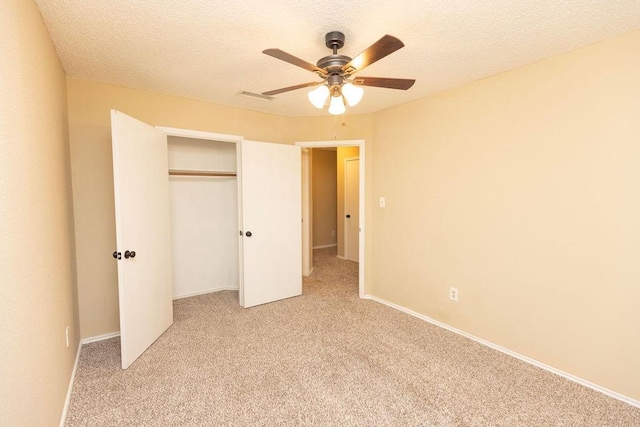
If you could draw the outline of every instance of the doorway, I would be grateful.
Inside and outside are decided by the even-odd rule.
[[[358,194],[360,195],[357,202],[359,215],[353,222],[353,229],[358,232],[351,238],[357,240],[358,284],[360,298],[364,298],[365,268],[365,259],[364,255],[365,241],[365,232],[364,223],[368,213],[365,208],[364,198],[365,182],[365,140],[331,140],[327,141],[312,141],[296,142],[296,145],[305,148],[351,147],[359,147],[358,178]],[[303,248],[303,258],[311,259],[311,250],[312,245]],[[309,188],[309,180],[303,181],[302,186]],[[309,235],[302,238],[312,242],[312,237]],[[343,223],[341,218],[339,218],[339,224]],[[311,226],[305,230],[313,229]],[[305,232],[310,233],[310,231]]]

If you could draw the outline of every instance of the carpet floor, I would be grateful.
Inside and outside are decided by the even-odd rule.
[[[70,426],[284,426],[311,425],[334,426],[640,426],[640,409],[611,398],[376,302],[358,299],[357,264],[335,258],[335,248],[315,250],[313,275],[304,279],[303,296],[248,309],[240,308],[236,291],[224,291],[174,301],[174,324],[128,370],[120,370],[119,338],[88,344],[82,348],[65,425]]]

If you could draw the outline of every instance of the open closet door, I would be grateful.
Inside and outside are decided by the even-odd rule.
[[[246,308],[295,296],[302,295],[302,275],[300,258],[301,248],[301,149],[296,146],[250,141],[245,140],[241,144],[241,162],[242,236],[242,304]]]
[[[112,109],[111,114],[117,249],[114,255],[118,260],[118,278],[122,369],[128,368],[173,322],[170,213],[168,179],[167,140],[164,132]]]

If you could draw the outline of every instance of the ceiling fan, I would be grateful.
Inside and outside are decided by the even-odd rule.
[[[314,65],[279,49],[265,49],[263,53],[315,73],[324,80],[317,82],[310,82],[264,92],[263,95],[274,95],[303,88],[319,86],[308,94],[310,102],[317,108],[322,109],[331,94],[331,99],[328,112],[332,114],[343,114],[346,110],[344,99],[349,106],[354,106],[362,99],[363,90],[360,86],[368,86],[394,89],[407,90],[415,83],[414,79],[353,76],[366,67],[405,46],[400,40],[387,34],[353,59],[347,56],[338,54],[337,50],[344,46],[345,35],[337,30],[325,34],[325,45],[334,52],[330,55],[322,58]]]

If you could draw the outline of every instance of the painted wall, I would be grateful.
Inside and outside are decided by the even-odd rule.
[[[359,157],[359,147],[350,147],[338,147],[336,160],[337,172],[337,214],[338,220],[337,225],[338,229],[337,238],[337,255],[344,257],[345,253],[344,246],[345,224],[345,214],[344,210],[345,194],[345,158]],[[369,157],[366,160],[366,167],[369,168]]]
[[[373,294],[632,398],[640,399],[640,207],[640,32],[636,32],[375,114],[374,119],[374,197],[386,196],[387,208],[373,208]],[[449,286],[459,288],[459,303],[448,300]]]
[[[32,1],[6,0],[2,2],[0,17],[0,51],[3,55],[0,70],[0,214],[0,299],[4,308],[0,311],[0,334],[3,340],[0,352],[0,426],[48,426],[59,425],[79,340],[76,311],[72,234],[73,226],[70,181],[65,76],[36,5]],[[65,330],[69,326],[70,347],[66,347]]]
[[[336,150],[313,149],[312,183],[313,187],[313,247],[335,245],[337,241],[337,237],[331,234],[337,234],[337,183],[336,154]]]

